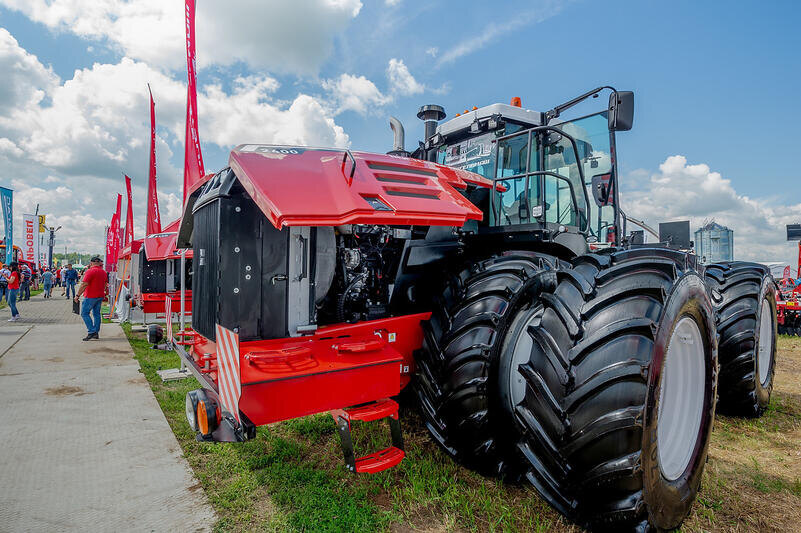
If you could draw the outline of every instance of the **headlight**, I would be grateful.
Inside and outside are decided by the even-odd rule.
[[[190,426],[194,432],[199,430],[197,420],[198,391],[194,390],[187,393],[185,403],[185,413]]]
[[[157,345],[164,337],[164,333],[163,329],[160,325],[154,324],[149,324],[147,331],[147,339],[149,344],[153,345]]]

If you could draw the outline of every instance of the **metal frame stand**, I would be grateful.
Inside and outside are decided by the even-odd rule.
[[[181,288],[180,292],[181,296],[180,315],[180,331],[179,335],[183,340],[186,323],[185,320],[185,299],[186,281],[185,277],[186,267],[186,249],[180,250],[181,262],[180,260],[181,270],[180,276],[181,284]],[[180,368],[167,369],[157,371],[163,382],[175,381],[187,378],[192,375],[186,365],[184,358],[180,356]],[[170,308],[169,315],[165,317],[165,328],[172,328],[172,311]],[[177,354],[175,343],[177,342],[174,337],[166,349],[174,350]]]

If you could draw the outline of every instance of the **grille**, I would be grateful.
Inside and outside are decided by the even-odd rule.
[[[206,338],[215,340],[215,323],[217,319],[219,307],[219,271],[218,267],[219,255],[219,237],[220,227],[219,222],[220,200],[214,200],[197,210],[194,214],[193,243],[193,262],[192,289],[193,307],[192,316],[193,328]]]

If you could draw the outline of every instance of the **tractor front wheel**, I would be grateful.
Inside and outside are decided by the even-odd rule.
[[[436,296],[430,321],[423,324],[424,340],[416,361],[415,391],[425,423],[434,440],[450,455],[458,461],[485,474],[509,478],[517,475],[518,469],[509,467],[507,450],[511,448],[515,438],[510,425],[501,419],[496,407],[497,389],[495,376],[500,348],[518,309],[531,304],[548,283],[553,287],[556,278],[553,271],[558,262],[553,257],[529,252],[508,252],[485,260],[474,262],[455,274],[449,275],[441,293]]]
[[[560,268],[556,290],[541,295],[542,308],[523,311],[514,327],[521,333],[519,342],[507,344],[500,363],[509,373],[508,405],[523,431],[517,447],[527,466],[526,477],[552,506],[568,517],[592,529],[617,531],[676,528],[689,512],[701,481],[713,424],[717,376],[716,339],[714,311],[703,278],[689,267],[687,257],[675,251],[646,248],[603,255],[587,255],[574,260],[572,268]]]

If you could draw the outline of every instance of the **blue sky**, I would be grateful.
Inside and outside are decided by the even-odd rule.
[[[408,142],[415,142],[423,129],[414,114],[421,103],[441,103],[449,114],[520,95],[526,108],[545,110],[595,86],[608,84],[636,93],[635,129],[618,135],[625,209],[653,223],[689,217],[694,225],[712,217],[734,228],[739,259],[792,261],[793,245],[783,242],[783,224],[801,221],[801,174],[793,157],[800,142],[801,107],[796,91],[801,75],[801,4],[794,2],[714,2],[562,1],[462,2],[395,0],[298,0],[287,2],[198,0],[199,127],[208,171],[225,166],[229,146],[243,142],[296,142],[345,145],[383,153],[392,144],[387,118],[394,114],[405,123]],[[146,83],[151,82],[157,102],[159,171],[163,219],[177,216],[183,149],[183,85],[185,81],[181,1],[0,0],[0,25],[7,33],[3,54],[15,73],[0,82],[0,93],[17,95],[0,112],[0,169],[17,191],[20,210],[39,200],[57,221],[65,221],[65,239],[74,248],[97,249],[115,192],[122,192],[121,171],[134,177],[138,227],[143,222],[147,131]],[[592,111],[600,99],[576,111]]]

